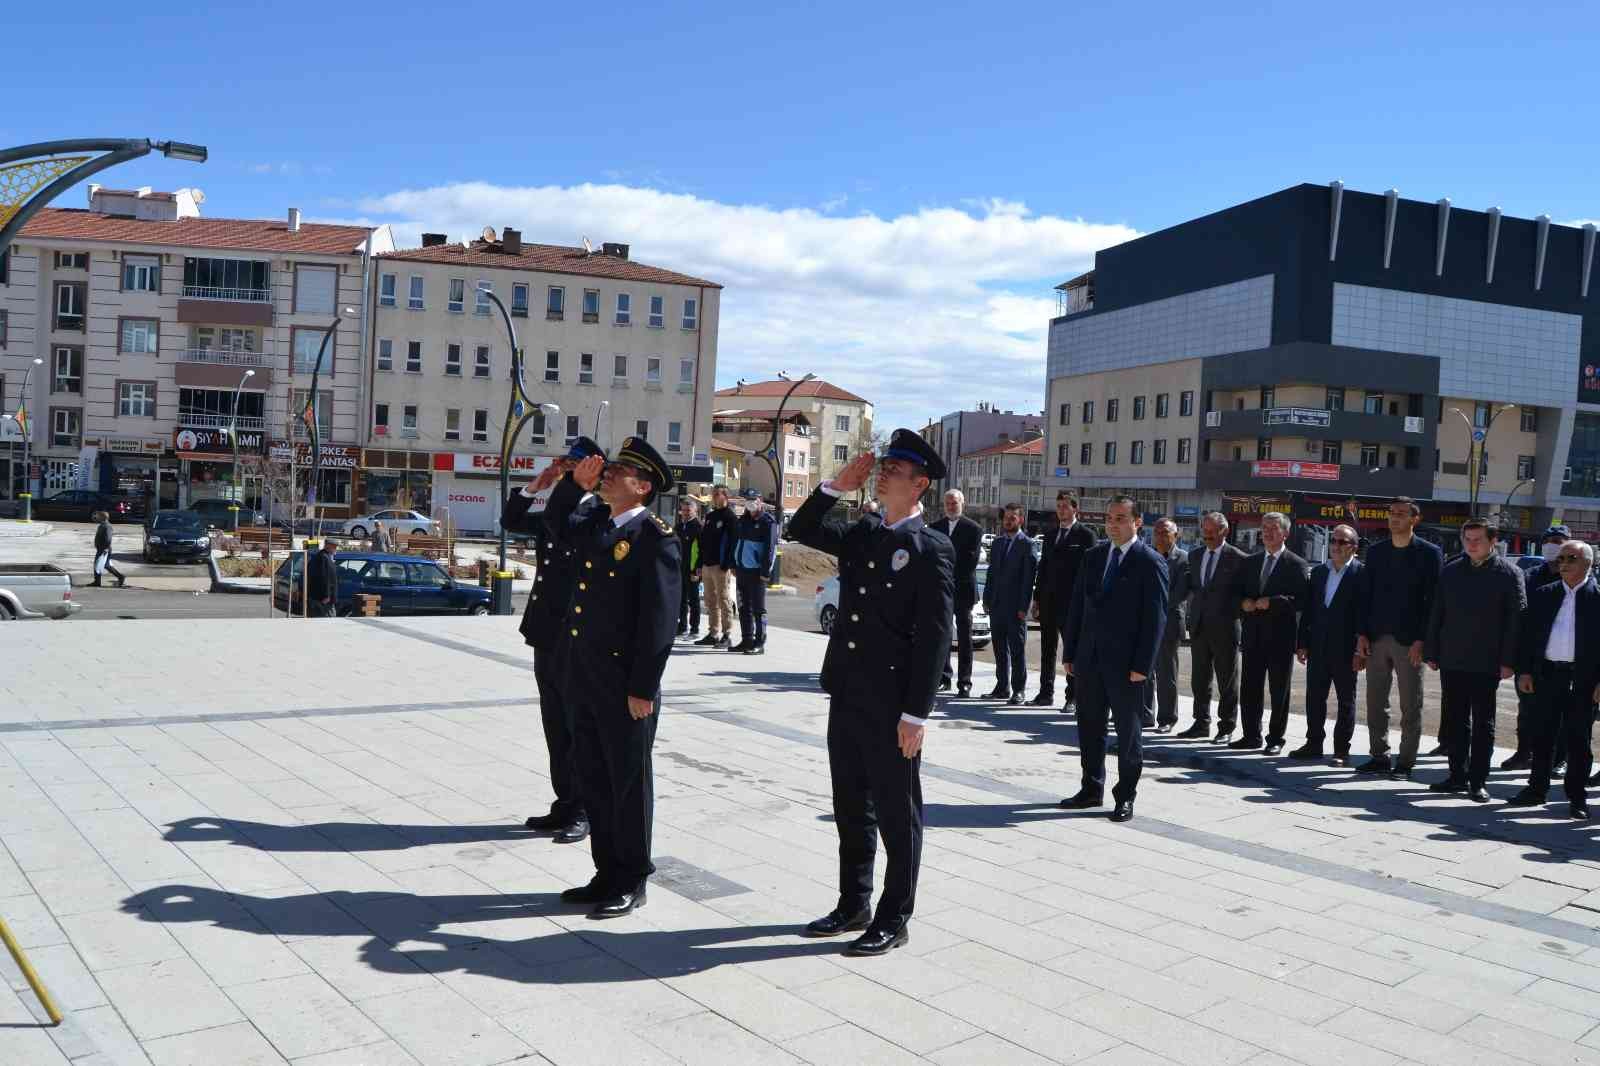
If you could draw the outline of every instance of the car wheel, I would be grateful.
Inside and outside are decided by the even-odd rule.
[[[361,525],[357,525],[350,528],[349,535],[358,538],[364,538],[368,535],[365,527]]]
[[[7,602],[0,600],[0,621],[10,621],[15,620],[15,614]]]
[[[822,633],[826,635],[831,634],[837,614],[837,607],[833,605],[825,605],[821,610],[819,617],[819,623]]]
[[[987,648],[990,642],[988,639],[974,640],[974,648],[980,650]]]
[[[476,616],[488,615],[490,612],[489,605],[481,603],[475,605],[469,610],[469,614]]]

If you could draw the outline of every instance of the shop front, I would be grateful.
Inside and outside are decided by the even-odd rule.
[[[500,496],[500,457],[496,454],[472,453],[438,453],[434,455],[433,510],[430,515],[437,521],[447,523],[459,532],[498,535],[501,504]],[[519,489],[553,461],[549,456],[518,455],[512,457],[510,474],[511,486]],[[542,510],[548,495],[532,504],[532,510]]]
[[[354,516],[353,497],[355,474],[358,468],[361,452],[357,446],[324,443],[320,449],[318,482],[312,500],[316,516],[325,519],[347,519]],[[293,445],[277,440],[270,447],[269,458],[275,465],[287,465],[293,457],[297,501],[304,500],[304,480],[309,474],[313,459],[311,445],[304,441]]]
[[[386,509],[409,509],[431,516],[433,511],[433,454],[428,452],[390,451],[367,448],[362,454],[361,468],[357,472],[355,487],[355,502],[357,513],[367,514]]]
[[[1230,540],[1251,550],[1258,545],[1261,515],[1273,511],[1291,516],[1294,527],[1289,540],[1292,549],[1314,562],[1327,558],[1326,541],[1329,530],[1338,525],[1352,525],[1365,545],[1388,535],[1389,497],[1341,496],[1297,492],[1284,494],[1248,495],[1223,493],[1220,509],[1230,520]],[[1458,501],[1418,500],[1421,516],[1417,530],[1427,539],[1439,544],[1448,554],[1459,550],[1459,529],[1469,516],[1469,505]]]
[[[175,465],[174,489],[167,489],[165,472],[160,473],[161,508],[186,507],[200,500],[217,499],[240,499],[245,495],[238,486],[252,462],[264,453],[265,437],[261,431],[238,431],[238,463],[236,468],[234,442],[226,429],[185,429],[174,431],[172,464]],[[163,459],[153,469],[158,471],[169,464]]]

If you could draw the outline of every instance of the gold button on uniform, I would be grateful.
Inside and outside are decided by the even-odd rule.
[[[587,586],[585,582],[579,582],[578,587],[581,590],[586,590]]]
[[[592,569],[592,561],[586,560],[585,563],[585,568]]]
[[[853,641],[848,641],[848,648],[852,650],[856,648],[856,643]]]
[[[575,613],[580,614],[582,613],[582,605],[574,605],[574,609]]]
[[[852,613],[851,618],[852,622],[859,622],[859,615],[856,613]]]
[[[570,631],[572,636],[578,636],[578,629],[573,627]]]

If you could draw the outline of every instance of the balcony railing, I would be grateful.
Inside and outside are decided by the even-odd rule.
[[[236,424],[232,415],[184,411],[180,409],[179,418],[181,426],[192,428],[227,429]],[[237,428],[244,431],[262,431],[266,429],[264,417],[237,416]]]
[[[269,365],[267,355],[260,353],[226,349],[202,348],[200,349],[184,349],[177,354],[178,361],[182,362],[251,367],[263,367]]]
[[[243,302],[269,303],[272,299],[271,289],[226,288],[184,285],[183,290],[183,297],[191,299]]]

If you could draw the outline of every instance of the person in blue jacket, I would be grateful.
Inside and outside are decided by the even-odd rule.
[[[732,560],[736,575],[736,585],[742,641],[728,650],[748,654],[764,654],[767,632],[766,590],[773,570],[778,536],[778,525],[772,514],[766,511],[761,496],[753,493],[746,501],[745,509],[736,526]]]

